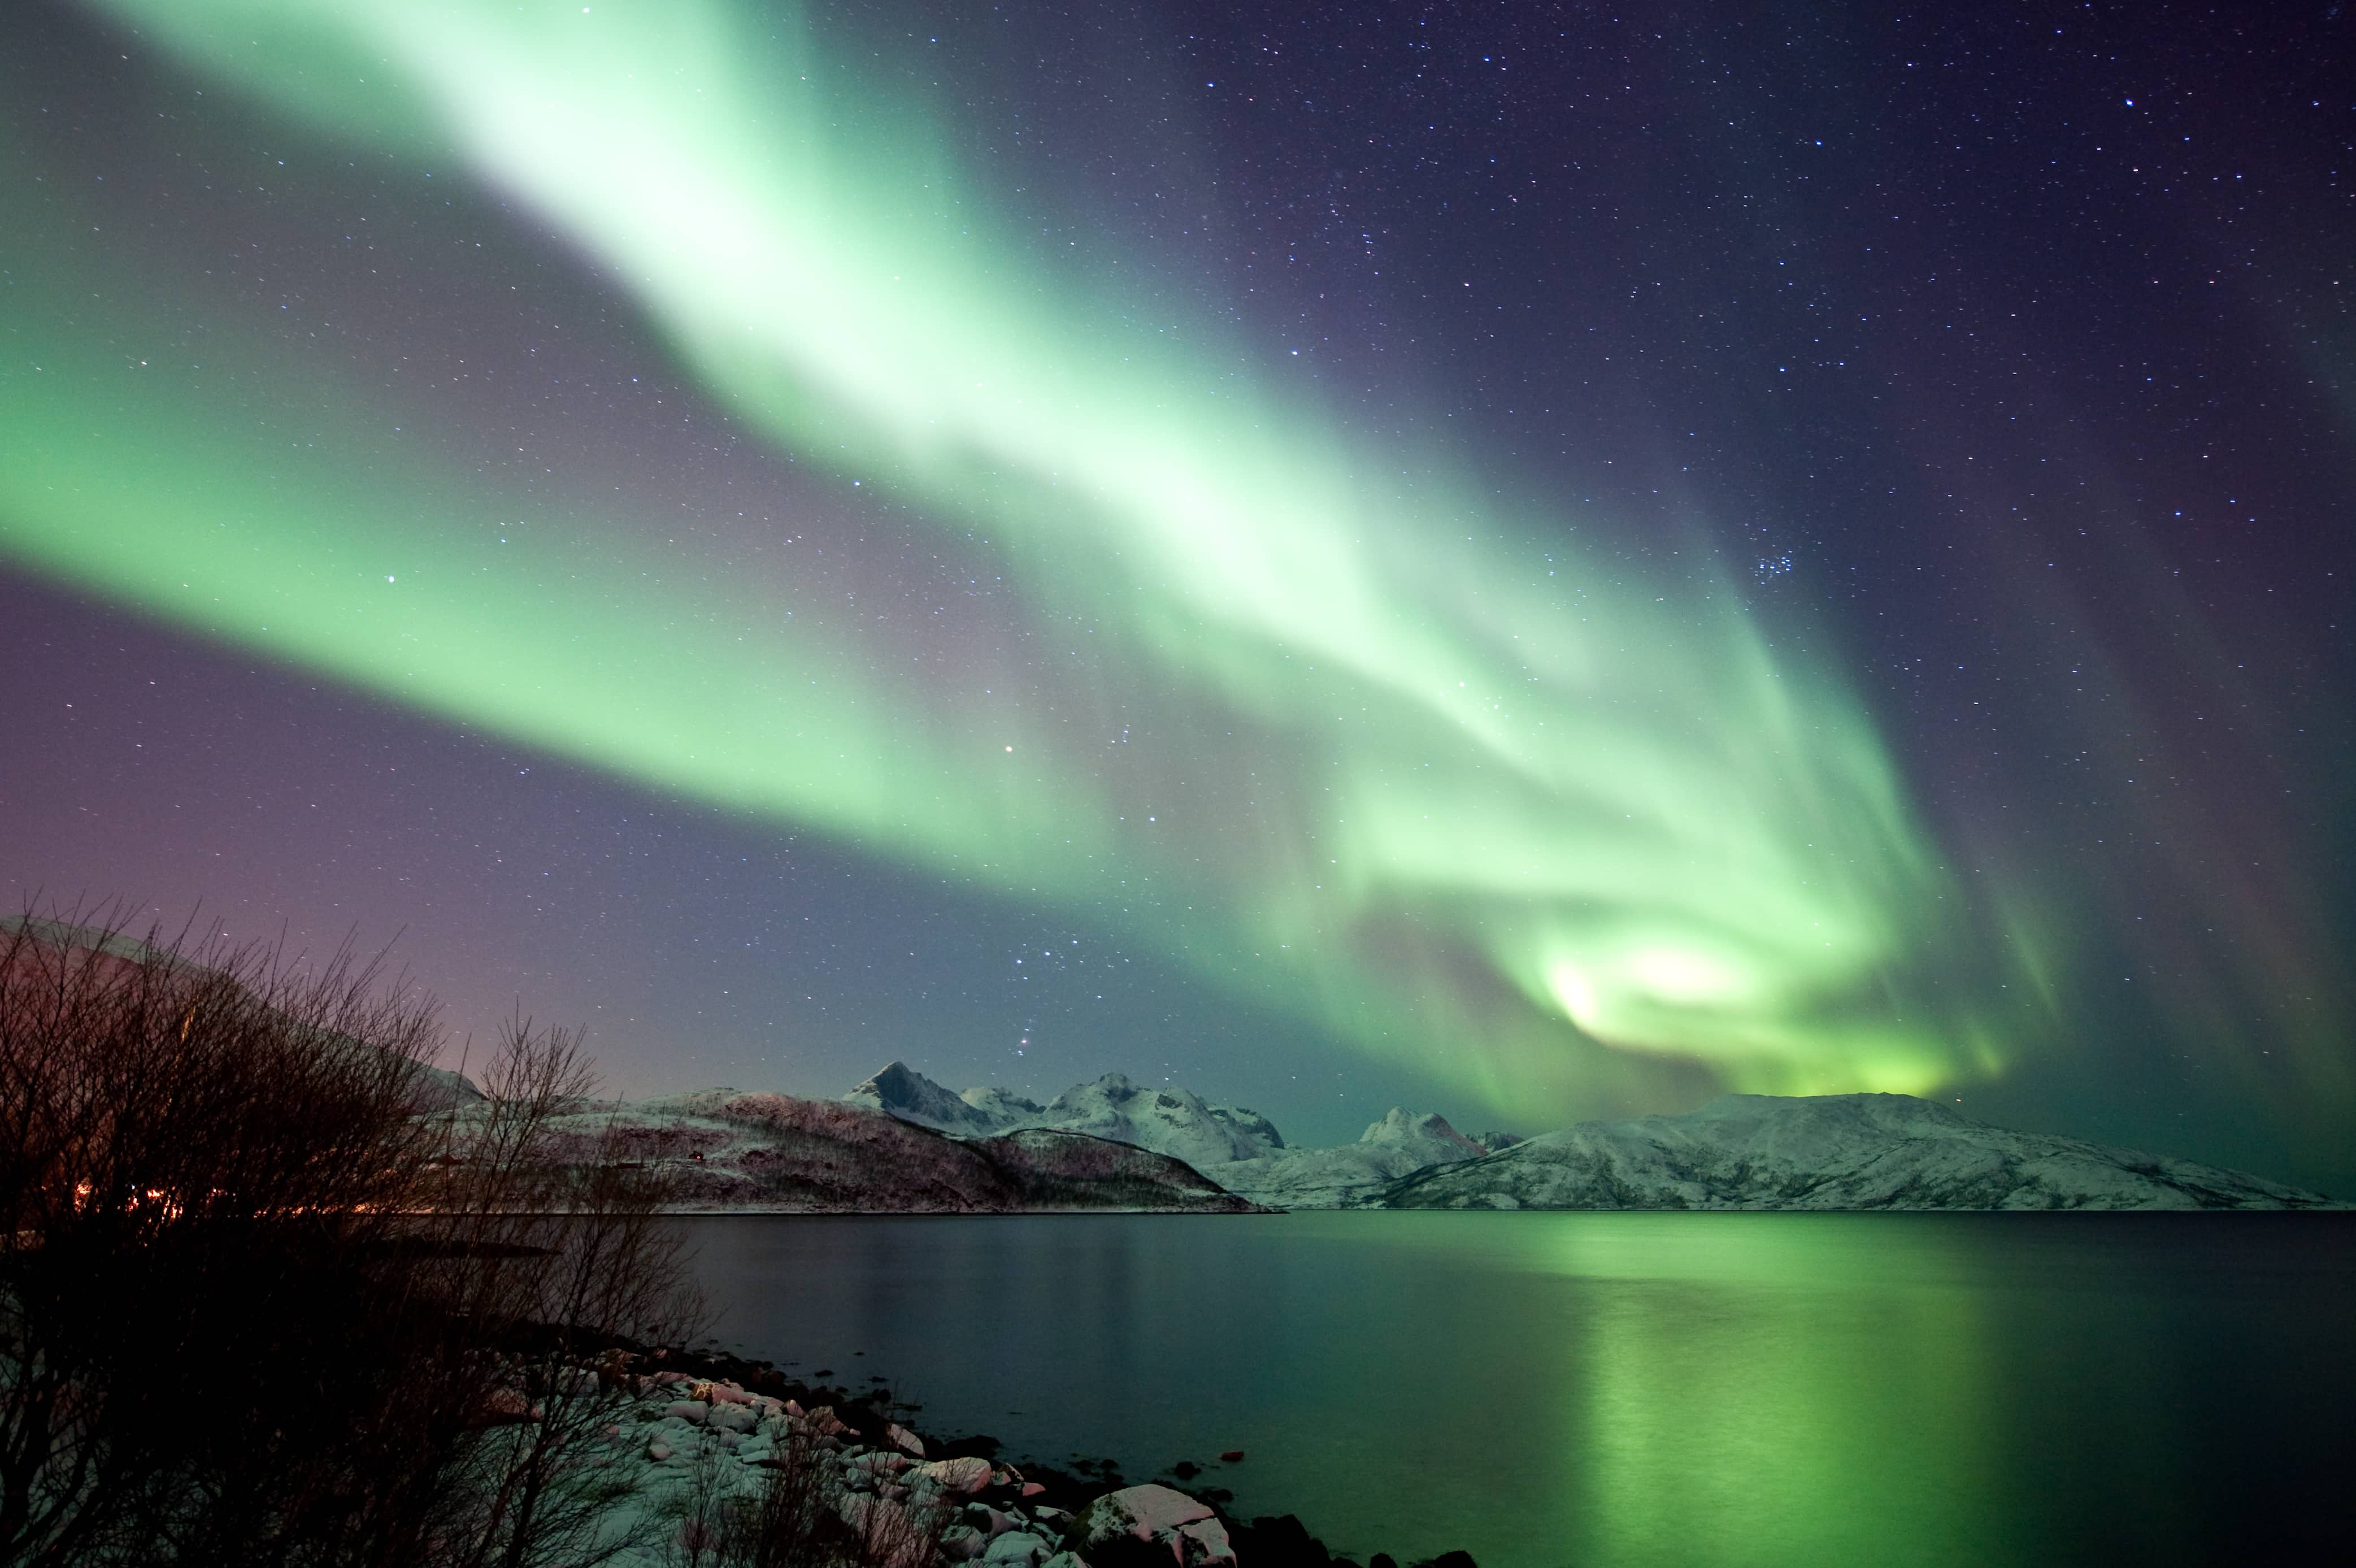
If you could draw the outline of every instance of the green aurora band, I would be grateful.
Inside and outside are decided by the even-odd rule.
[[[0,554],[114,601],[655,786],[820,831],[884,856],[1053,906],[1106,910],[1212,980],[1372,1048],[1394,1050],[1494,1104],[1590,1106],[1705,1071],[1728,1086],[1768,1091],[1921,1090],[2003,1065],[1984,1025],[1931,1007],[1925,976],[1962,916],[1869,717],[1834,671],[1775,650],[1724,582],[1652,582],[1581,559],[1552,524],[1440,460],[1376,452],[1125,317],[1117,299],[1072,301],[960,179],[912,105],[857,91],[841,70],[711,5],[487,6],[440,0],[105,0],[101,7],[186,62],[348,144],[450,156],[576,244],[661,334],[703,392],[787,453],[885,489],[961,552],[980,533],[1043,635],[1087,639],[1066,667],[1010,651],[954,659],[840,611],[787,615],[720,561],[683,562],[640,518],[607,517],[594,551],[484,538],[516,499],[417,458],[354,388],[292,378],[255,345],[207,345],[205,375],[123,352],[172,328],[87,278],[19,274],[0,413],[16,450],[0,468]],[[207,387],[228,376],[255,392],[230,428]]]

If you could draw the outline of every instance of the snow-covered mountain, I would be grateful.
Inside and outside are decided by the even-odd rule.
[[[1889,1093],[1804,1098],[1732,1095],[1682,1116],[1580,1123],[1482,1158],[1424,1169],[1393,1182],[1373,1201],[1382,1207],[1411,1208],[1740,1209],[2281,1209],[2343,1207],[2324,1197],[2241,1173],[2056,1136],[2017,1133],[1979,1123],[1936,1103]]]
[[[895,1059],[842,1098],[843,1102],[883,1112],[900,1120],[960,1136],[988,1136],[1022,1124],[1021,1107],[1036,1113],[1039,1107],[997,1090],[972,1090],[963,1098]]]
[[[1355,1144],[1327,1149],[1287,1149],[1245,1161],[1198,1167],[1217,1184],[1268,1206],[1291,1208],[1357,1207],[1376,1199],[1388,1183],[1421,1169],[1483,1157],[1489,1147],[1461,1133],[1438,1113],[1417,1115],[1394,1107],[1382,1121],[1370,1124]]]
[[[1374,1200],[1386,1184],[1430,1165],[1476,1158],[1520,1140],[1506,1133],[1469,1140],[1437,1114],[1417,1114],[1395,1108],[1350,1145],[1323,1151],[1291,1148],[1269,1119],[1247,1108],[1213,1104],[1187,1089],[1143,1087],[1115,1072],[1063,1091],[1044,1106],[996,1088],[975,1088],[958,1095],[895,1060],[844,1097],[846,1101],[956,1135],[972,1138],[1032,1127],[1066,1131],[1135,1145],[1185,1162],[1220,1186],[1261,1205],[1287,1208],[1339,1208]]]
[[[1049,1129],[1025,1129],[1001,1135],[956,1138],[865,1106],[717,1089],[625,1105],[583,1103],[551,1124],[542,1152],[560,1163],[620,1158],[662,1166],[674,1184],[673,1210],[683,1212],[1009,1213],[1079,1211],[1248,1212],[1252,1205],[1218,1187],[1184,1163],[1137,1146]]]
[[[1281,1137],[1266,1119],[1244,1108],[1214,1106],[1185,1088],[1145,1088],[1115,1072],[1067,1090],[1047,1103],[1036,1123],[1135,1144],[1183,1160],[1197,1167],[1253,1158],[1283,1148]]]
[[[1044,1106],[997,1088],[975,1088],[958,1095],[895,1060],[843,1098],[846,1102],[882,1111],[899,1119],[961,1136],[987,1136],[1031,1127],[1075,1132],[1149,1149],[1198,1166],[1252,1159],[1283,1148],[1282,1137],[1267,1119],[1245,1108],[1209,1104],[1189,1090],[1144,1088],[1116,1072],[1066,1090]]]
[[[896,1061],[852,1093],[851,1101],[969,1139],[1027,1128],[1059,1129],[1137,1146],[1184,1162],[1220,1188],[1274,1208],[1853,1209],[2284,1208],[2338,1207],[2326,1197],[2253,1176],[2066,1138],[1990,1128],[1937,1103],[1901,1095],[1862,1094],[1805,1098],[1730,1095],[1685,1115],[1588,1122],[1526,1141],[1503,1132],[1467,1138],[1440,1116],[1393,1110],[1353,1144],[1332,1149],[1290,1148],[1263,1116],[1209,1103],[1187,1089],[1142,1087],[1116,1073],[1066,1090],[1043,1107],[994,1088],[956,1095]]]

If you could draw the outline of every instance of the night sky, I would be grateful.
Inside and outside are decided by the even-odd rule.
[[[2356,681],[2347,646],[2356,530],[2356,24],[2335,4],[2099,6],[781,5],[99,0],[0,9],[0,891],[12,904],[105,901],[309,950],[386,945],[477,1050],[510,1012],[586,1025],[609,1086],[633,1094],[721,1084],[837,1095],[895,1056],[937,1079],[1045,1094],[1111,1069],[1258,1108],[1300,1143],[1343,1140],[1394,1102],[1528,1133],[1583,1116],[1687,1109],[1721,1090],[1933,1094],[1981,1117],[2356,1188]]]

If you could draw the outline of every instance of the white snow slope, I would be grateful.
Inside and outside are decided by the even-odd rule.
[[[1889,1093],[1802,1098],[1731,1095],[1683,1116],[1581,1123],[1480,1159],[1425,1170],[1398,1180],[1374,1201],[1387,1208],[1606,1209],[2287,1209],[2344,1207],[2325,1197],[2249,1175],[2058,1136],[2017,1133],[1979,1123],[1934,1102]]]
[[[1269,1120],[1248,1109],[1209,1103],[1185,1088],[1146,1088],[1116,1072],[1066,1090],[1044,1107],[997,1088],[974,1088],[958,1096],[896,1060],[844,1097],[847,1101],[959,1136],[981,1136],[1024,1127],[1082,1133],[1179,1158],[1230,1191],[1272,1208],[1339,1208],[1373,1199],[1386,1184],[1430,1165],[1482,1157],[1490,1146],[1462,1135],[1438,1114],[1417,1115],[1396,1107],[1352,1144],[1327,1150],[1291,1149]]]
[[[1147,1089],[1115,1072],[1066,1090],[1044,1107],[998,1088],[975,1088],[958,1095],[895,1060],[843,1098],[847,1102],[881,1110],[899,1119],[961,1136],[980,1136],[1033,1128],[1083,1133],[1163,1154],[1200,1167],[1257,1158],[1284,1147],[1281,1136],[1268,1120],[1245,1108],[1212,1105],[1186,1089]]]

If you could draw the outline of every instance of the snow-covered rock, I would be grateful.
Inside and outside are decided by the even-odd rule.
[[[1381,1206],[1404,1208],[1771,1209],[2275,1209],[2343,1207],[2322,1196],[2241,1173],[2062,1137],[2010,1132],[1975,1122],[1939,1104],[1902,1095],[1852,1094],[1805,1098],[1730,1095],[1687,1115],[1589,1122],[1532,1139],[1484,1158],[1426,1169],[1399,1178],[1382,1193]]]
[[[946,1493],[969,1495],[980,1492],[991,1483],[991,1466],[987,1460],[971,1456],[965,1456],[928,1462],[916,1467],[916,1473],[924,1477]]]
[[[939,1548],[941,1554],[951,1561],[969,1561],[980,1557],[987,1550],[989,1537],[982,1531],[969,1525],[958,1524],[948,1527],[941,1535]]]
[[[1011,1530],[991,1539],[982,1557],[988,1562],[1023,1564],[1026,1568],[1055,1552],[1055,1543],[1043,1536],[1022,1530]]]
[[[1220,1568],[1236,1563],[1235,1555],[1224,1526],[1207,1504],[1163,1486],[1145,1485],[1124,1488],[1097,1498],[1080,1517],[1077,1525],[1084,1554],[1125,1534],[1143,1542],[1167,1545],[1180,1568]]]

